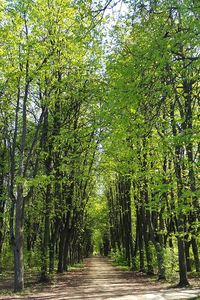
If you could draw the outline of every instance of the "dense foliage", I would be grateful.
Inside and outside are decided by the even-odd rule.
[[[90,1],[34,0],[6,0],[0,3],[0,140],[0,267],[2,271],[14,265],[15,291],[21,291],[24,287],[24,268],[39,271],[41,280],[46,281],[55,270],[59,272],[67,271],[69,266],[96,252],[106,255],[110,254],[127,264],[131,269],[158,275],[160,279],[166,279],[168,272],[178,268],[180,277],[179,286],[188,285],[187,273],[193,271],[200,272],[199,252],[200,242],[199,232],[200,226],[199,181],[200,150],[199,95],[199,35],[200,31],[199,16],[199,7],[195,0],[125,1],[126,5],[123,14],[106,26],[113,16],[105,13],[108,8],[118,9],[119,1],[94,2]]]

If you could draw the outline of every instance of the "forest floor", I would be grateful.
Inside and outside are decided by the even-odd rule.
[[[53,284],[37,284],[32,282],[22,295],[0,295],[0,299],[25,300],[25,299],[36,300],[80,300],[84,299],[91,300],[120,300],[159,300],[196,299],[200,294],[200,285],[198,286],[198,282],[195,282],[196,286],[185,289],[181,288],[172,288],[169,283],[163,283],[155,280],[155,278],[149,278],[147,275],[121,270],[112,266],[111,262],[108,259],[100,257],[93,257],[85,260],[85,268],[73,271],[72,271],[59,275],[57,275]],[[1,282],[0,287],[0,292],[3,287]]]

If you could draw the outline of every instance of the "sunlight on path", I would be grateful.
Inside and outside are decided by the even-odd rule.
[[[12,299],[49,300],[82,300],[84,299],[91,300],[164,300],[193,299],[200,295],[200,289],[168,289],[166,284],[155,283],[151,281],[145,275],[137,276],[130,272],[126,272],[118,270],[111,266],[110,262],[107,259],[99,257],[95,257],[86,260],[86,267],[83,272],[76,272],[72,274],[68,273],[61,275],[61,279],[59,279],[56,285],[45,289],[43,292],[33,291],[33,294],[22,297],[18,296],[1,298],[0,299]]]
[[[143,279],[135,277],[132,273],[128,272],[119,271],[114,268],[108,263],[106,259],[102,258],[93,258],[90,262],[88,269],[88,284],[84,290],[84,293],[89,295],[87,295],[81,299],[90,299],[101,300],[105,299],[109,300],[120,299],[124,300],[135,299],[139,300],[146,299],[153,299],[158,300],[167,299],[171,300],[180,299],[189,299],[196,297],[200,294],[200,290],[184,289],[164,289],[160,290],[160,285],[152,285],[145,276]]]

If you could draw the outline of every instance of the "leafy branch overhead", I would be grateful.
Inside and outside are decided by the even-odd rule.
[[[0,2],[0,141],[0,267],[1,271],[14,269],[14,287],[16,291],[24,290],[24,268],[32,273],[33,269],[37,269],[41,281],[48,281],[56,270],[61,273],[68,270],[70,266],[93,254],[109,255],[118,262],[134,270],[158,275],[158,279],[167,279],[179,271],[179,286],[188,286],[188,273],[200,272],[199,252],[200,242],[199,236],[200,220],[199,187],[200,183],[199,170],[200,163],[199,80],[200,62],[199,49],[199,9],[195,1],[183,0],[135,1],[107,0],[103,1],[61,0],[5,0]]]

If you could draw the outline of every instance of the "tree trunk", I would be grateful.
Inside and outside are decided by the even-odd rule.
[[[54,272],[55,258],[55,243],[54,239],[52,239],[50,240],[49,251],[49,273],[53,273]]]
[[[185,252],[185,243],[183,235],[185,234],[184,229],[184,216],[181,209],[179,207],[179,211],[177,215],[177,224],[178,238],[177,236],[178,244],[179,266],[179,275],[180,279],[179,284],[180,287],[188,286],[189,285],[187,277],[187,270]],[[184,204],[183,202],[182,195],[183,188],[181,163],[182,159],[181,153],[182,147],[179,145],[175,145],[175,151],[174,164],[175,172],[177,183],[177,187],[178,205],[180,206]],[[172,128],[173,136],[175,137],[177,136],[177,132],[176,125],[174,117],[174,104],[171,104],[171,109],[170,113],[171,119]]]
[[[166,278],[165,272],[164,255],[162,247],[160,243],[156,241],[155,246],[157,258],[158,270],[158,279],[161,280],[165,280]]]
[[[146,254],[147,268],[147,274],[150,275],[154,275],[153,267],[152,262],[152,255],[150,246],[149,241],[145,236],[145,250]]]
[[[192,268],[191,270],[191,266],[190,251],[190,242],[186,241],[185,244],[185,254],[186,258],[187,272],[191,272]]]
[[[42,244],[41,259],[41,275],[40,279],[44,282],[49,281],[48,272],[49,251],[50,233],[50,214],[51,192],[51,184],[48,184],[46,188],[45,198],[44,209],[44,232]],[[51,153],[52,145],[49,143],[48,138],[49,123],[48,120],[48,109],[46,109],[44,116],[43,132],[42,137],[42,147],[47,154],[48,152],[48,156],[45,160],[45,167],[46,175],[50,177],[51,171],[51,160],[52,162]]]
[[[0,161],[0,257],[2,257],[1,252],[2,252],[3,240],[4,232],[3,234],[4,217],[5,202],[3,198],[4,190],[3,186],[4,178],[4,160]],[[0,262],[0,268],[1,266],[1,260]]]
[[[41,261],[41,275],[40,279],[44,282],[49,281],[48,272],[48,266],[49,254],[48,249],[49,251],[50,230],[50,218],[49,213],[50,215],[49,208],[50,200],[51,196],[50,193],[51,187],[49,184],[46,189],[45,202],[45,211],[44,230],[43,241],[42,245],[42,249],[41,254],[42,254]]]
[[[70,262],[69,261],[69,246],[70,236],[71,230],[69,229],[67,237],[65,241],[64,249],[63,262],[63,269],[64,271],[68,271],[68,267]]]
[[[180,287],[184,287],[189,285],[187,277],[187,269],[186,265],[185,250],[185,244],[183,238],[179,236],[178,239],[178,243],[179,261],[179,272],[180,280],[178,286]]]
[[[14,288],[16,292],[21,292],[24,288],[24,272],[23,251],[23,237],[24,239],[23,230],[23,219],[24,207],[23,190],[22,186],[18,186],[17,190],[16,209],[16,216],[15,220],[16,220],[15,226],[15,230],[14,251],[14,269],[15,277]]]
[[[141,221],[139,210],[138,211],[137,216],[139,225],[137,229],[138,229],[138,238],[139,254],[140,270],[141,272],[145,272],[144,259],[144,250],[143,233],[143,225]]]
[[[194,261],[196,270],[196,272],[200,272],[200,265],[199,254],[198,249],[197,242],[195,238],[192,238],[191,240],[193,253],[194,257]]]
[[[58,259],[58,273],[62,273],[63,271],[63,265],[64,249],[66,237],[66,231],[64,227],[62,231],[61,229],[60,238],[59,244]]]

